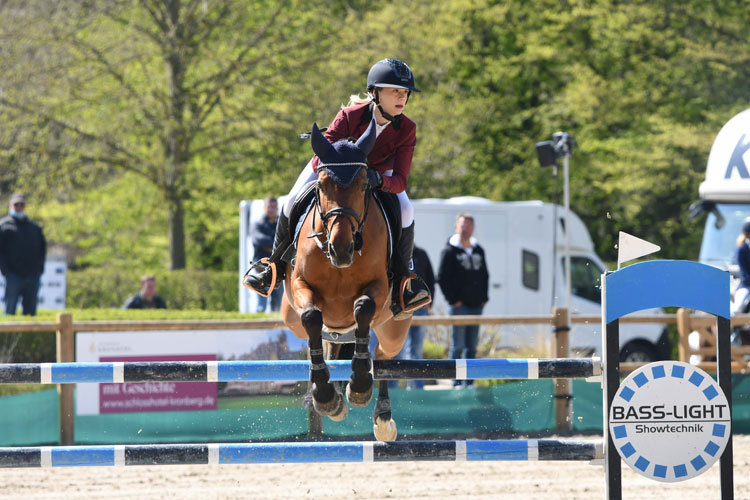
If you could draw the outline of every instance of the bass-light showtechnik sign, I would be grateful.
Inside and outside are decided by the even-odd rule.
[[[674,361],[662,361],[644,366],[630,374],[619,387],[610,410],[609,421],[610,434],[621,457],[636,472],[651,479],[664,482],[676,482],[690,479],[708,470],[721,456],[727,444],[731,431],[731,419],[728,401],[720,387],[707,373],[696,367],[686,363]]]

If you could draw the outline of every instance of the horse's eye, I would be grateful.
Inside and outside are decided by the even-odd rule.
[[[363,182],[361,185],[361,192],[365,192],[367,190],[368,186],[368,182]]]

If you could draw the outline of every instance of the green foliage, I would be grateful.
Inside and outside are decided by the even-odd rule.
[[[237,272],[192,270],[170,271],[138,271],[132,268],[104,267],[69,272],[67,279],[67,303],[69,307],[82,309],[93,308],[122,307],[125,301],[140,290],[140,277],[147,273],[155,275],[157,284],[157,294],[163,297],[169,309],[209,310],[214,311],[238,311],[238,276]]]
[[[425,338],[423,345],[423,359],[446,359],[446,351],[445,347],[435,343]]]
[[[175,226],[184,226],[184,246],[188,268],[234,271],[237,262],[238,206],[240,200],[285,195],[312,154],[308,142],[297,139],[315,121],[326,126],[351,94],[363,93],[367,70],[378,58],[395,57],[408,61],[423,92],[411,96],[406,113],[418,123],[418,141],[409,183],[410,198],[475,195],[497,200],[561,200],[562,180],[538,165],[533,144],[559,130],[571,132],[580,143],[571,160],[571,205],[590,229],[598,252],[606,261],[616,260],[615,238],[620,229],[661,245],[663,258],[697,258],[700,225],[687,219],[686,208],[696,197],[711,144],[723,123],[746,106],[750,67],[746,33],[750,12],[739,0],[663,2],[473,0],[388,2],[339,1],[167,2],[160,1],[32,3],[15,0],[0,8],[8,22],[0,24],[3,64],[0,68],[0,195],[19,188],[34,194],[28,211],[43,222],[51,244],[63,247],[72,267],[165,269],[173,265]],[[172,5],[178,30],[162,30],[152,12],[163,12]],[[117,306],[125,296],[105,291],[106,306]]]

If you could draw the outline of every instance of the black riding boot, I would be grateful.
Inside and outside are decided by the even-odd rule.
[[[395,319],[399,320],[408,318],[412,311],[430,303],[431,299],[429,290],[422,278],[412,273],[412,258],[414,243],[414,231],[415,225],[413,222],[408,228],[402,228],[400,238],[397,245],[397,254],[393,257],[397,260],[394,269],[393,291],[391,309]],[[405,279],[407,284],[403,289],[403,307],[402,304],[401,289]]]
[[[276,280],[274,288],[278,288],[285,278],[286,263],[282,259],[292,240],[289,230],[289,219],[281,212],[277,223],[272,252],[271,256],[267,259],[263,259],[253,262],[243,278],[243,285],[263,296],[268,296],[273,290],[271,289],[273,278],[273,268],[271,264],[275,264],[276,272]]]

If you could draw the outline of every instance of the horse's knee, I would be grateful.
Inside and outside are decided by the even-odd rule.
[[[370,297],[366,295],[363,295],[356,300],[354,304],[354,316],[356,321],[360,322],[362,318],[370,322],[375,313],[376,305],[374,300]]]
[[[300,316],[301,321],[304,328],[308,331],[312,329],[318,329],[322,328],[323,323],[322,316],[322,312],[318,309],[313,306],[307,306]]]

